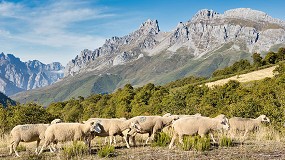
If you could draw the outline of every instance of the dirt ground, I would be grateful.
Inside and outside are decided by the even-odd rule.
[[[115,148],[115,152],[112,156],[108,158],[102,158],[104,159],[121,160],[119,159],[128,160],[173,160],[177,159],[178,160],[201,159],[205,160],[212,159],[223,159],[227,160],[238,159],[253,159],[260,160],[285,159],[285,142],[267,141],[256,141],[254,142],[246,142],[243,144],[237,144],[232,147],[221,148],[214,146],[211,147],[210,151],[201,152],[193,151],[183,151],[177,147],[170,150],[166,147],[152,147],[149,145],[145,146],[141,145],[127,149],[123,143],[117,144]],[[14,153],[12,156],[8,155],[8,149],[7,145],[0,145],[0,159],[64,159],[60,150],[59,153],[50,153],[48,150],[40,156],[36,156],[34,152],[35,147],[35,143],[22,143],[22,145],[26,146],[26,151],[20,151],[21,158],[17,158]],[[86,155],[79,157],[71,158],[74,159],[101,159],[97,154],[98,147],[93,142],[92,150],[92,154]]]

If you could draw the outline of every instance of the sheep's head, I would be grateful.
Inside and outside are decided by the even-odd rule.
[[[85,123],[89,123],[91,127],[90,128],[91,133],[92,132],[101,133],[102,129],[101,131],[101,124],[97,122],[87,122]]]
[[[141,127],[138,121],[136,120],[132,122],[131,121],[130,128],[131,130],[135,130],[136,132],[140,132],[141,131]]]
[[[61,123],[63,121],[60,119],[55,119],[50,123],[52,124]]]
[[[265,115],[261,115],[258,117],[262,120],[260,121],[263,122],[270,123],[270,119]]]
[[[219,128],[225,130],[229,130],[230,128],[228,119],[225,117],[223,118],[219,118],[219,122],[221,127]]]
[[[163,117],[167,117],[171,116],[171,113],[167,113],[162,116]]]

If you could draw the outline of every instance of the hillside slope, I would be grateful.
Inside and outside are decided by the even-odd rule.
[[[223,85],[227,83],[231,80],[235,80],[241,82],[241,83],[246,82],[254,81],[257,80],[261,80],[268,77],[269,78],[273,77],[274,75],[273,70],[278,66],[274,66],[272,67],[271,67],[255,71],[244,74],[233,76],[229,78],[219,80],[212,82],[206,83],[205,85],[211,88],[215,86],[219,86]]]

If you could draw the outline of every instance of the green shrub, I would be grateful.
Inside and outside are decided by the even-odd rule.
[[[73,142],[73,144],[71,145],[65,145],[63,148],[63,154],[65,158],[65,159],[69,159],[73,157],[82,157],[80,156],[88,154],[88,147],[82,142]]]
[[[228,147],[233,146],[233,143],[231,138],[224,136],[221,138],[220,138],[219,142],[219,146],[222,147]]]
[[[19,151],[26,151],[26,146],[20,144],[20,145],[17,146],[16,150]]]
[[[194,137],[189,136],[185,136],[183,139],[182,149],[186,151],[190,151],[188,150],[193,149],[199,151],[204,151],[209,150],[211,146],[210,142],[210,138],[208,137],[203,137],[203,138],[199,136],[192,136]]]
[[[103,158],[104,157],[110,157],[114,156],[115,152],[115,147],[110,145],[106,145],[102,147],[98,150],[98,152],[97,153],[99,157]]]
[[[170,143],[171,139],[171,138],[167,133],[161,132],[157,134],[156,134],[154,138],[154,140],[151,146],[154,147],[158,146],[161,147],[165,147]]]

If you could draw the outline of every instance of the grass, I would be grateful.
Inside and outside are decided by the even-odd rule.
[[[63,146],[63,151],[62,149],[63,157],[66,159],[70,159],[74,157],[77,157],[78,158],[88,154],[88,147],[82,142],[73,142],[73,144],[69,145],[67,145]]]
[[[208,137],[192,136],[184,136],[183,141],[182,147],[181,145],[182,150],[187,151],[192,150],[201,151],[205,151],[210,150],[211,145],[210,140],[210,138]]]
[[[27,150],[26,147],[27,146],[25,146],[21,144],[17,146],[16,149],[17,151],[21,152],[22,151],[26,151]]]
[[[111,157],[115,156],[115,147],[111,145],[106,145],[104,146],[103,146],[99,149],[97,153],[99,157],[103,158],[104,157]]]
[[[158,147],[156,146],[160,147],[164,147],[168,146],[171,140],[171,138],[167,133],[161,132],[157,134],[156,133],[153,143],[150,145],[153,147]]]
[[[233,146],[233,142],[231,138],[224,136],[222,136],[219,140],[219,146],[222,147],[229,147]]]

